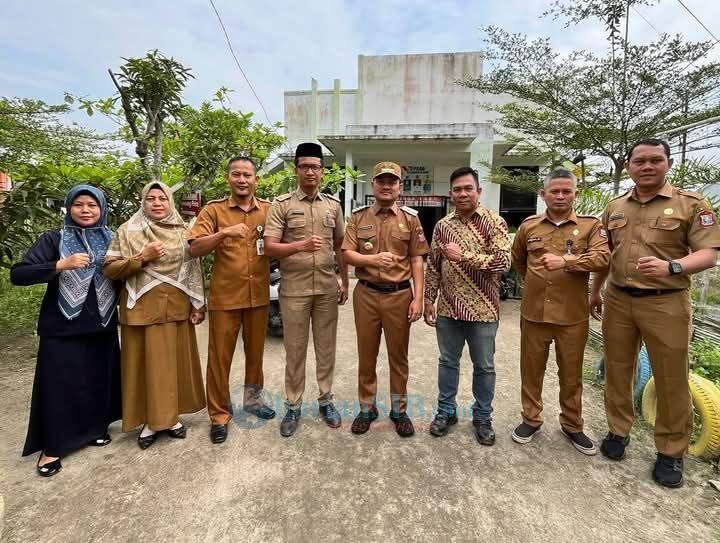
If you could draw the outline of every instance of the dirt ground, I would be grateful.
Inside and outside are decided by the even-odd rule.
[[[462,407],[460,422],[446,438],[435,438],[427,433],[435,401],[438,351],[434,331],[421,322],[414,324],[410,348],[411,413],[418,433],[408,440],[398,437],[385,416],[364,437],[350,434],[356,390],[356,343],[351,306],[341,308],[335,386],[336,401],[343,414],[343,427],[332,431],[307,406],[298,433],[288,440],[278,435],[279,417],[266,423],[251,417],[238,417],[224,445],[210,444],[206,411],[182,418],[189,431],[185,442],[162,437],[146,452],[136,447],[136,433],[121,434],[117,423],[110,427],[114,443],[104,448],[87,448],[63,459],[63,472],[48,480],[35,475],[36,456],[21,459],[33,373],[35,341],[25,340],[6,345],[0,353],[0,491],[5,503],[3,542],[140,541],[371,541],[430,540],[522,542],[609,541],[715,541],[720,539],[720,495],[705,483],[716,476],[711,465],[690,458],[686,463],[686,485],[677,491],[660,488],[650,478],[655,449],[650,432],[638,425],[626,459],[619,463],[579,454],[559,432],[556,376],[552,360],[545,380],[546,424],[534,442],[520,447],[509,436],[519,420],[519,302],[503,303],[496,355],[497,379],[494,422],[498,437],[495,447],[478,446],[471,431],[471,364],[465,350],[459,402]],[[281,340],[268,339],[266,350],[266,388],[279,408],[283,395],[283,350]],[[600,439],[606,431],[600,388],[586,384],[584,405],[588,434]],[[243,358],[239,347],[232,376],[234,397],[241,398]],[[313,353],[308,358],[306,401],[316,398]],[[387,359],[383,347],[379,364],[379,391],[388,395]],[[201,356],[206,359],[206,325],[199,328]],[[591,366],[599,356],[588,349],[586,363]]]

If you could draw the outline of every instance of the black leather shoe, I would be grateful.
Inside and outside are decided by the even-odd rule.
[[[89,445],[91,446],[95,446],[100,447],[108,445],[112,441],[110,435],[106,432],[104,435],[90,441]]]
[[[321,416],[327,425],[332,428],[336,428],[340,427],[341,423],[341,417],[339,413],[332,403],[327,403],[329,404],[319,406],[319,411]]]
[[[213,444],[220,444],[226,441],[228,431],[227,424],[212,424],[210,431],[210,439]]]
[[[440,437],[447,435],[450,426],[457,424],[458,420],[456,413],[449,417],[446,413],[438,412],[435,417],[430,426],[429,431],[433,436]]]
[[[398,415],[390,414],[390,418],[393,422],[395,424],[396,432],[400,437],[411,437],[414,433],[414,427],[411,420],[404,411]]]
[[[296,431],[298,426],[299,420],[301,414],[300,410],[296,410],[288,409],[281,423],[280,428],[280,432],[283,437],[289,437],[293,435]]]
[[[623,437],[609,432],[602,442],[600,448],[601,453],[608,458],[617,461],[622,460],[625,456],[625,450],[630,441],[630,436]]]
[[[57,474],[62,468],[60,458],[58,458],[51,462],[47,463],[42,466],[39,465],[39,461],[38,459],[37,472],[41,477],[51,477]]]
[[[153,434],[143,437],[139,433],[137,439],[138,445],[140,449],[144,450],[150,447],[157,440],[158,432],[153,433]]]
[[[378,412],[376,407],[372,406],[368,412],[361,411],[354,420],[351,426],[351,432],[355,434],[363,434],[368,431],[373,421],[375,421],[378,417]]]
[[[165,431],[170,438],[181,439],[185,439],[187,431],[185,426],[181,425],[179,428],[173,429],[166,429]]]
[[[246,412],[254,415],[259,418],[267,420],[273,419],[276,415],[276,412],[270,407],[262,403],[256,403],[254,404],[249,404],[244,406],[243,409]]]
[[[657,457],[653,472],[653,477],[656,482],[662,486],[670,488],[678,488],[682,486],[684,482],[683,477],[683,459],[668,456],[661,453],[657,453]]]
[[[490,446],[494,445],[496,438],[495,433],[490,422],[474,422],[474,430],[475,436],[477,440],[481,445]]]

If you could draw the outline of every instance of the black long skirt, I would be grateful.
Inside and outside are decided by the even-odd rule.
[[[61,457],[86,445],[91,441],[104,435],[109,424],[121,418],[120,350],[116,328],[112,326],[112,330],[77,336],[41,336],[39,346],[32,398],[28,432],[22,456],[43,450],[47,455]]]

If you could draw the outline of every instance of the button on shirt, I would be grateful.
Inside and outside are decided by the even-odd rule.
[[[638,259],[645,256],[654,256],[663,260],[675,260],[685,257],[692,251],[720,247],[720,228],[711,206],[701,194],[676,188],[668,183],[649,201],[640,203],[634,189],[611,201],[601,219],[608,231],[609,241],[612,252],[609,279],[615,286],[649,289],[680,289],[689,288],[691,280],[690,275],[679,275],[656,278],[646,277],[637,269]]]
[[[577,324],[589,319],[588,294],[589,272],[605,271],[609,264],[610,254],[606,232],[598,218],[591,216],[577,216],[573,211],[568,219],[559,225],[552,222],[545,213],[529,217],[523,221],[514,239],[512,252],[514,268],[524,280],[521,315],[529,321],[565,325]],[[562,256],[566,263],[563,269],[547,271],[540,261],[545,253]]]
[[[453,211],[437,223],[434,230],[425,276],[425,301],[434,302],[438,297],[437,314],[456,320],[480,322],[496,322],[499,318],[499,277],[510,268],[510,243],[506,221],[492,211],[479,206],[467,221]],[[446,260],[440,248],[450,242],[456,243],[462,249],[462,258],[456,262]]]
[[[356,278],[376,283],[398,283],[411,278],[411,265],[409,257],[426,255],[429,249],[421,224],[414,211],[406,211],[396,205],[386,208],[373,204],[372,206],[360,208],[354,211],[348,225],[342,246],[342,250],[351,250],[363,255],[370,255],[389,252],[397,256],[390,268],[382,271],[377,267],[359,267],[355,269]]]
[[[311,252],[301,251],[279,260],[282,277],[280,289],[283,296],[302,296],[337,293],[338,289],[337,276],[335,270],[334,244],[344,236],[344,218],[339,200],[331,195],[319,193],[313,198],[309,197],[299,189],[297,191],[279,197],[273,201],[266,222],[265,236],[279,239],[286,244],[304,240],[316,235],[323,238],[323,246],[317,251]]]
[[[253,197],[251,210],[245,212],[230,196],[222,199],[209,202],[201,211],[190,232],[189,240],[195,239],[213,234],[225,228],[243,223],[248,225],[248,234],[243,238],[226,238],[214,249],[214,261],[210,284],[208,306],[210,310],[230,310],[264,306],[269,304],[269,260],[267,256],[257,254],[257,240],[263,238],[266,215],[270,205],[269,201]]]

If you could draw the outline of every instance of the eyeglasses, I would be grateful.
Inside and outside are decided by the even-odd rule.
[[[322,171],[323,170],[323,166],[322,165],[312,164],[299,164],[301,165],[297,165],[297,169],[303,172],[314,171],[312,172],[318,173]]]

